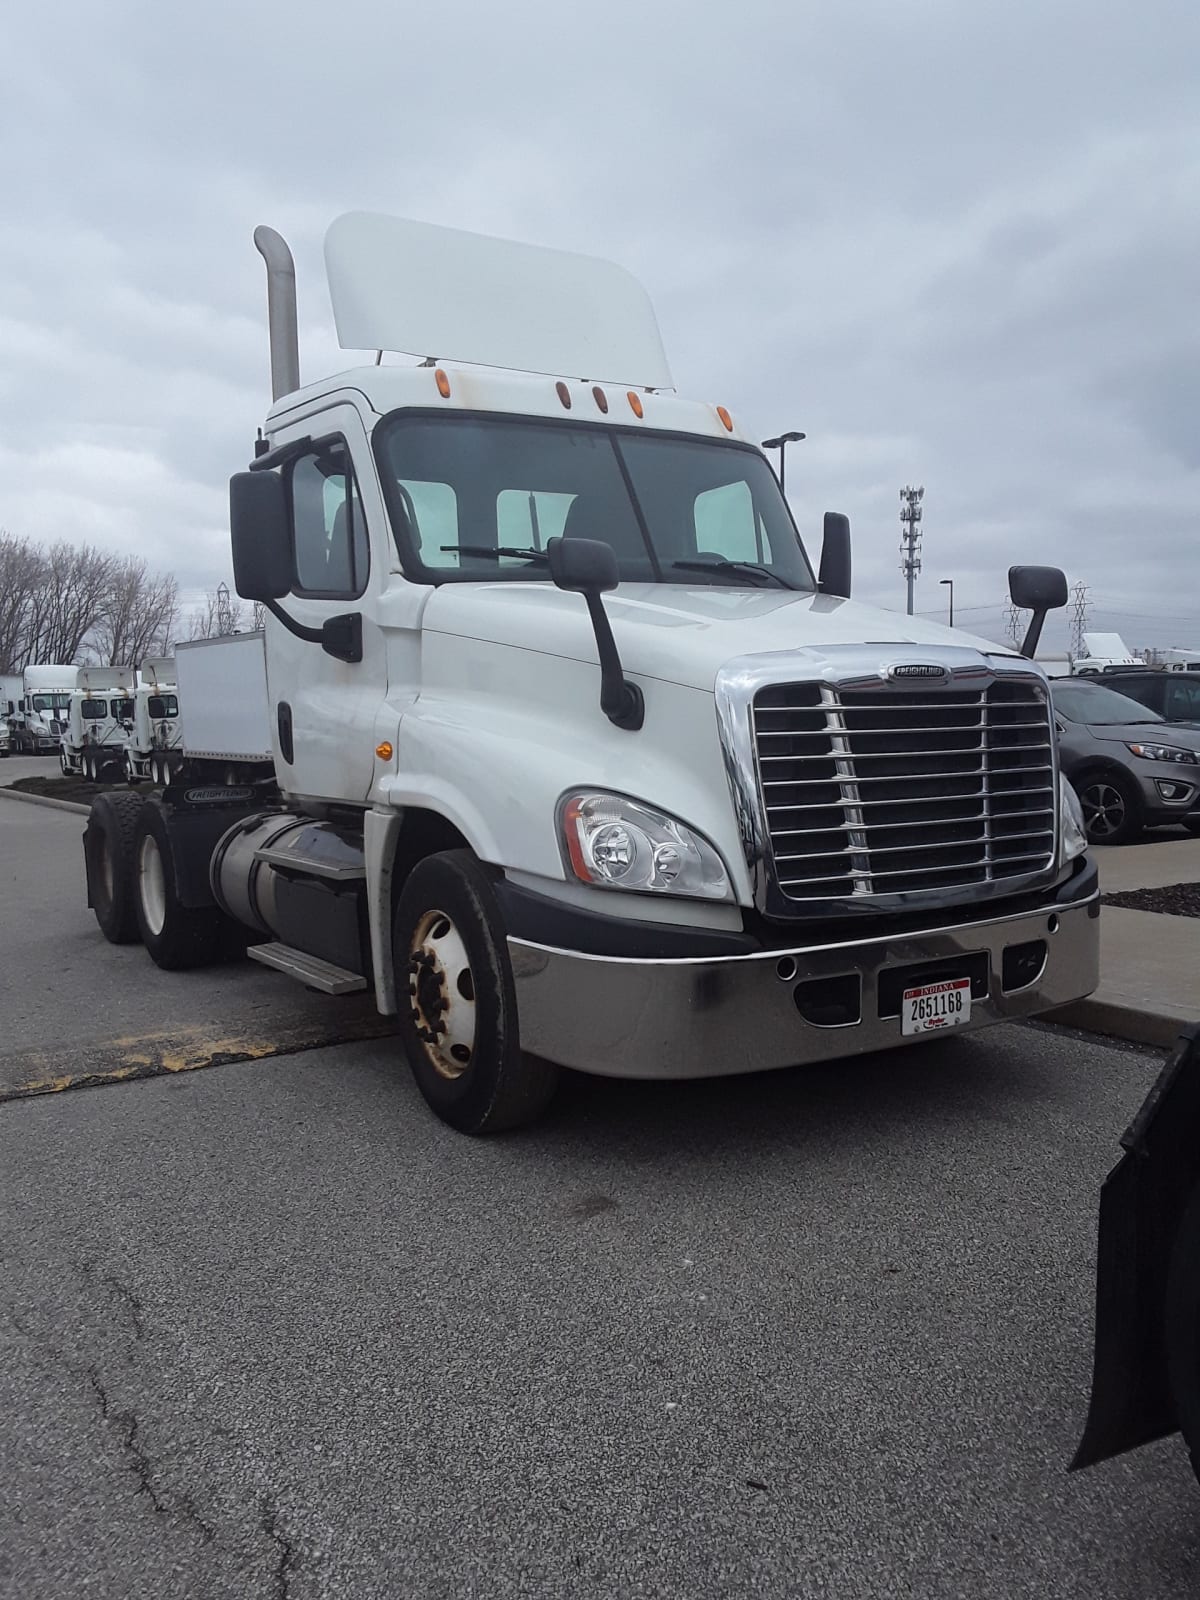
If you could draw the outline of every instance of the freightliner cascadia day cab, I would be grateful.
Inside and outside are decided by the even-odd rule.
[[[60,764],[64,775],[77,775],[98,782],[121,773],[124,765],[125,743],[133,711],[132,695],[135,677],[133,668],[88,666],[77,669],[76,686],[70,695],[60,746]]]
[[[124,753],[124,776],[132,784],[147,780],[160,787],[168,782],[172,766],[179,763],[178,748],[180,744],[179,707],[174,658],[153,657],[144,659],[138,670],[138,682],[132,693]]]
[[[370,989],[436,1114],[476,1134],[527,1122],[548,1102],[560,1068],[652,1079],[740,1073],[846,1056],[1045,1011],[1089,993],[1097,981],[1098,887],[1075,798],[1060,775],[1044,674],[1026,657],[922,619],[894,615],[851,601],[848,524],[829,513],[818,571],[811,566],[769,463],[725,408],[677,396],[645,291],[614,264],[359,212],[334,222],[324,248],[339,344],[372,352],[371,364],[301,387],[291,252],[270,228],[254,236],[267,264],[274,400],[251,464],[230,481],[233,564],[239,594],[262,603],[274,779],[256,785],[172,783],[164,798],[103,797],[84,835],[90,900],[109,939],[141,939],[160,966],[213,961],[230,920],[249,931],[250,955],[332,995]],[[1061,572],[1020,566],[1009,573],[1015,602],[1035,611],[1025,650],[1031,656],[1045,611],[1067,599]],[[420,365],[383,364],[383,351],[418,357]]]
[[[27,666],[22,675],[21,693],[10,723],[13,752],[24,754],[58,754],[70,704],[70,697],[76,686],[77,667],[67,664],[44,664]]]

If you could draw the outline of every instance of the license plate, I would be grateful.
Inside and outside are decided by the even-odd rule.
[[[943,1030],[969,1022],[971,1003],[971,987],[969,978],[934,983],[903,990],[901,1017],[903,1035],[910,1035]]]

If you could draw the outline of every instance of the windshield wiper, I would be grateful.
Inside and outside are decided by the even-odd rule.
[[[439,547],[444,552],[456,552],[470,556],[485,558],[514,557],[544,563],[549,559],[545,552],[537,549],[500,546],[485,546],[469,544],[451,544]]]
[[[755,563],[723,559],[713,560],[677,561],[671,563],[674,569],[717,572],[734,572],[758,575],[768,580],[776,582],[785,589],[794,588],[781,575],[767,566]]]

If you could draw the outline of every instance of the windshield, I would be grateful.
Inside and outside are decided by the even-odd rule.
[[[178,704],[177,697],[173,694],[152,696],[148,700],[148,714],[152,719],[173,718],[178,715]]]
[[[108,709],[106,701],[98,699],[84,699],[80,706],[81,717],[86,720],[99,720],[107,717]]]
[[[70,697],[69,693],[61,694],[35,694],[32,699],[32,707],[34,711],[43,712],[54,710],[65,710],[69,709]]]
[[[1053,705],[1058,714],[1073,723],[1103,725],[1116,725],[1132,723],[1156,723],[1164,720],[1159,714],[1131,698],[1095,684],[1055,682],[1052,686]]]
[[[427,417],[400,413],[382,423],[376,434],[381,473],[403,562],[409,574],[430,582],[528,579],[546,581],[545,543],[557,535],[608,542],[617,556],[622,581],[783,587],[811,592],[816,583],[774,476],[765,459],[750,447],[684,436],[554,422],[462,417]]]

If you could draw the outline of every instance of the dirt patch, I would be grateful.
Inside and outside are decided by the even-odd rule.
[[[127,785],[111,782],[94,784],[76,776],[58,774],[36,775],[20,778],[5,786],[16,791],[72,802],[88,804],[100,793],[108,791],[127,791]],[[142,785],[137,788],[139,793],[147,794],[153,792],[148,786]]]
[[[1200,917],[1200,883],[1183,883],[1159,888],[1135,890],[1111,893],[1102,896],[1102,904],[1121,908],[1134,909],[1180,916]]]

